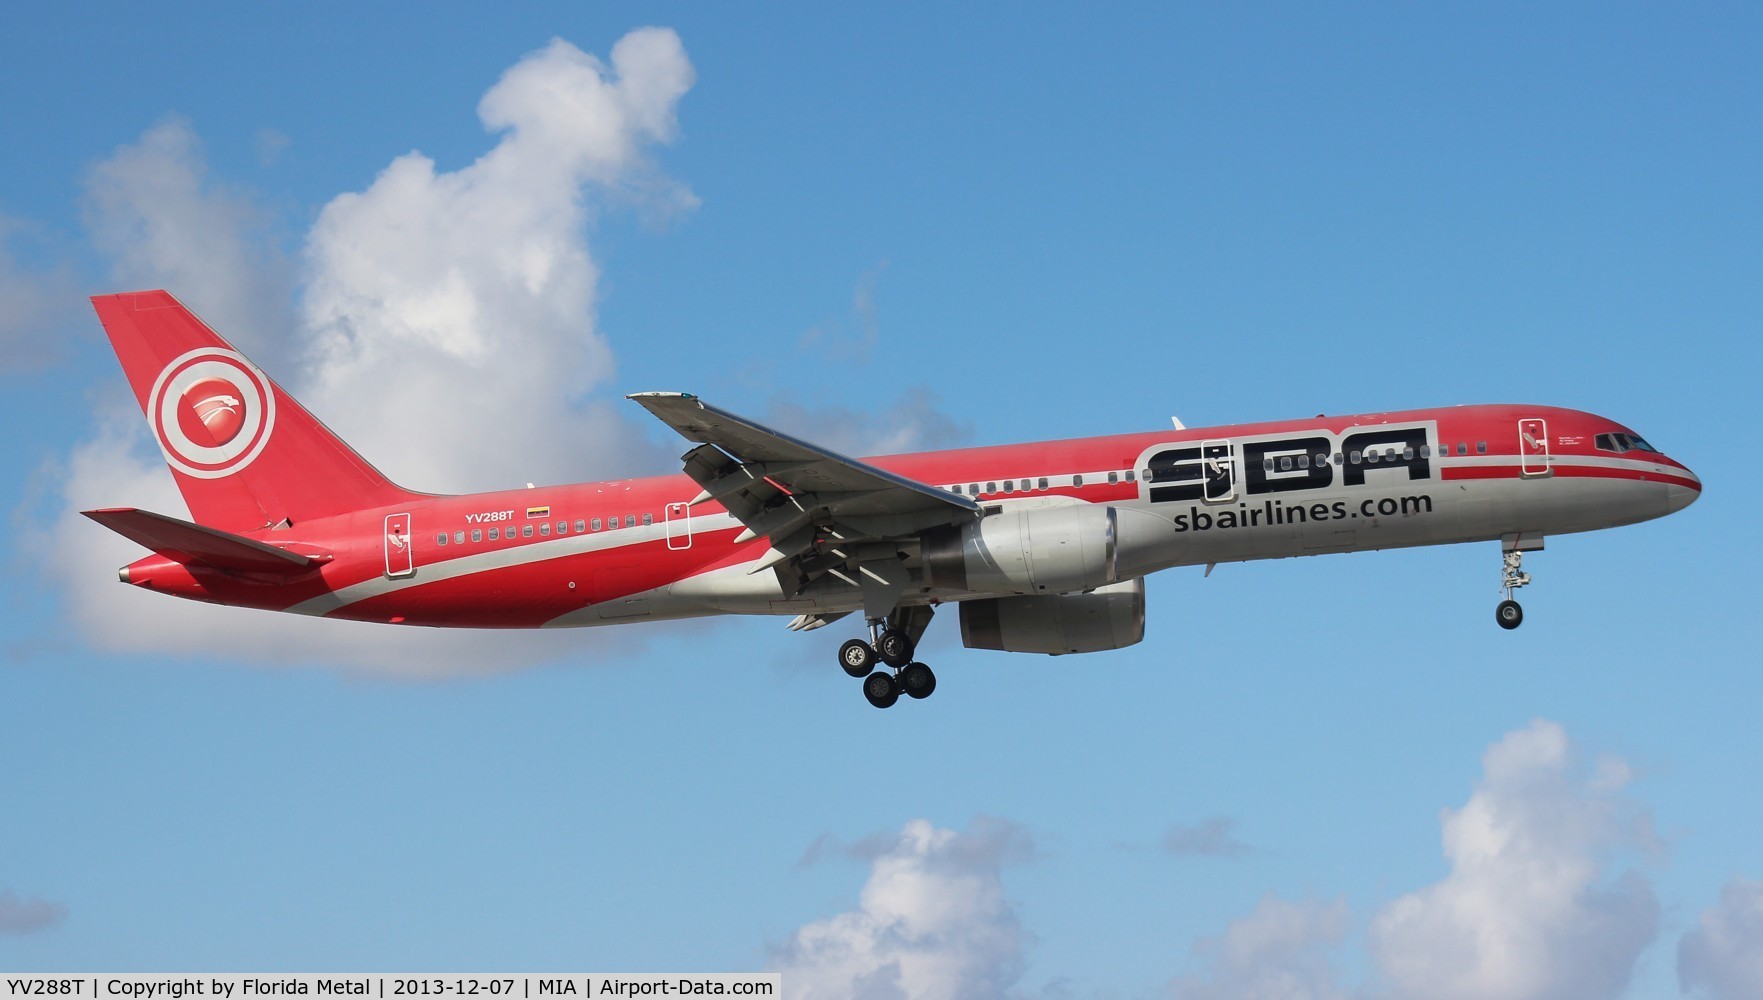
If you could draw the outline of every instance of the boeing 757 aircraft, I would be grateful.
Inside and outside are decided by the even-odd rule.
[[[844,456],[674,391],[629,396],[691,443],[679,475],[453,496],[414,493],[390,482],[165,290],[95,296],[95,308],[188,506],[192,521],[127,507],[84,513],[153,552],[119,570],[124,584],[211,603],[402,625],[502,628],[591,626],[726,614],[791,615],[790,629],[813,630],[860,611],[868,634],[844,643],[837,660],[877,708],[931,694],[937,678],[913,653],[937,607],[955,603],[966,647],[1059,655],[1122,648],[1144,638],[1146,575],[1170,567],[1433,544],[1498,540],[1503,558],[1498,624],[1511,630],[1523,620],[1512,592],[1530,582],[1521,560],[1550,536],[1641,522],[1680,510],[1700,496],[1698,476],[1622,424],[1582,411],[1534,405],[1480,405],[1142,433],[860,459]]]

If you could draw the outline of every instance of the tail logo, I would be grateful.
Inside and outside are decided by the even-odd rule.
[[[205,479],[223,478],[252,463],[267,444],[274,422],[274,389],[267,377],[236,352],[204,347],[181,356],[166,366],[155,382],[147,410],[156,437],[170,465],[189,476]]]

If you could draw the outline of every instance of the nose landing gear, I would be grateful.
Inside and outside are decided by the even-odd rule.
[[[917,700],[928,697],[936,687],[936,677],[928,665],[913,661],[917,638],[921,636],[933,613],[929,607],[897,609],[886,618],[869,619],[870,640],[852,639],[841,645],[838,655],[840,666],[852,678],[863,678],[864,697],[876,708],[890,708],[903,693]],[[878,663],[885,669],[874,669]]]
[[[1543,548],[1542,536],[1509,535],[1502,538],[1503,566],[1501,588],[1505,597],[1496,607],[1496,621],[1503,629],[1510,630],[1518,628],[1523,622],[1523,609],[1513,598],[1514,591],[1531,583],[1531,576],[1522,570],[1522,560],[1524,551],[1537,551]]]

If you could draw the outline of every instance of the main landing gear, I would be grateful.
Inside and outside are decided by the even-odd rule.
[[[1503,570],[1501,587],[1505,597],[1496,607],[1496,621],[1504,629],[1510,630],[1518,628],[1523,622],[1523,607],[1512,597],[1515,591],[1531,582],[1530,575],[1522,571],[1523,551],[1542,549],[1542,538],[1525,539],[1520,536],[1512,536],[1503,540]]]
[[[887,619],[873,619],[869,621],[871,640],[853,639],[842,644],[838,655],[840,666],[850,676],[863,679],[864,697],[876,708],[890,708],[902,693],[915,699],[927,698],[936,688],[936,677],[929,666],[912,660],[916,645],[913,632],[921,634],[929,619],[928,613],[906,616],[897,611]],[[915,612],[929,612],[927,609],[911,609]]]

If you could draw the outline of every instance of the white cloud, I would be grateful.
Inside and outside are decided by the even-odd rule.
[[[9,890],[0,890],[0,935],[21,935],[44,929],[58,922],[65,916],[66,910],[63,905],[40,899],[22,899]]]
[[[187,120],[172,117],[148,130],[137,144],[125,145],[94,167],[86,179],[85,220],[95,246],[111,259],[111,278],[125,289],[166,288],[199,310],[208,322],[252,352],[260,365],[279,359],[263,356],[265,347],[278,349],[287,339],[290,325],[285,310],[292,274],[271,230],[271,217],[246,194],[209,180],[201,141]]]
[[[1290,902],[1269,894],[1250,916],[1231,923],[1221,936],[1200,941],[1194,949],[1207,966],[1205,975],[1179,977],[1171,983],[1171,993],[1182,1000],[1318,1000],[1348,996],[1337,984],[1338,973],[1329,955],[1350,930],[1350,912],[1344,900],[1332,902]]]
[[[1637,956],[1655,934],[1660,908],[1646,879],[1633,869],[1612,877],[1604,860],[1614,851],[1652,846],[1647,820],[1619,795],[1631,777],[1623,763],[1609,758],[1588,769],[1578,760],[1561,725],[1540,719],[1496,742],[1483,756],[1484,774],[1465,806],[1442,815],[1444,849],[1452,869],[1442,881],[1391,901],[1376,917],[1368,932],[1369,949],[1396,996],[1439,998],[1587,998],[1616,996],[1626,988]]]
[[[593,324],[598,273],[585,238],[591,206],[612,199],[660,199],[676,210],[693,199],[649,165],[645,150],[675,133],[675,104],[692,83],[693,70],[673,31],[643,28],[616,43],[609,67],[561,39],[521,60],[483,97],[479,116],[500,138],[489,152],[458,172],[440,172],[420,153],[399,157],[364,192],[340,195],[324,209],[307,239],[304,312],[297,324],[284,311],[289,270],[260,211],[246,195],[209,182],[198,136],[180,119],[162,123],[91,170],[86,216],[95,244],[113,259],[116,280],[131,287],[166,286],[265,367],[321,418],[397,481],[427,491],[468,490],[660,470],[623,405],[582,397],[611,374],[611,352]],[[417,676],[493,670],[644,641],[624,630],[513,633],[391,628],[204,606],[123,587],[110,571],[144,553],[76,513],[94,506],[131,505],[182,516],[186,510],[135,409],[113,414],[59,468],[58,506],[24,542],[64,591],[77,636],[103,648],[178,652],[255,661],[323,664]],[[310,365],[297,379],[277,364],[301,355]]]
[[[1249,852],[1249,847],[1235,836],[1234,821],[1227,817],[1217,816],[1192,825],[1176,824],[1166,833],[1162,843],[1163,850],[1172,854],[1229,857],[1240,856]]]
[[[1716,1000],[1734,1000],[1763,997],[1763,881],[1734,879],[1724,886],[1718,903],[1703,911],[1696,927],[1682,938],[1679,944],[1677,965],[1680,984],[1685,992],[1698,989]]]
[[[478,111],[486,127],[503,134],[494,148],[460,171],[437,173],[431,160],[415,152],[398,158],[364,192],[339,196],[324,209],[310,234],[304,320],[315,362],[303,387],[303,401],[395,480],[422,490],[464,491],[623,474],[653,462],[639,450],[634,411],[583,402],[583,394],[613,374],[612,351],[593,323],[599,273],[584,238],[590,195],[652,189],[655,173],[643,154],[649,145],[673,137],[676,103],[693,81],[692,68],[672,31],[644,28],[615,45],[610,68],[561,39],[520,61],[484,96]],[[419,428],[424,447],[410,446]]]
[[[795,1000],[860,997],[941,998],[992,997],[1002,994],[1021,975],[1025,933],[1002,885],[1001,866],[1032,850],[1022,829],[999,820],[976,820],[965,833],[938,828],[925,820],[913,820],[892,840],[868,839],[847,852],[870,856],[871,869],[856,909],[804,926],[774,954],[772,968],[782,972],[786,988]],[[810,856],[824,852],[819,841]]]

